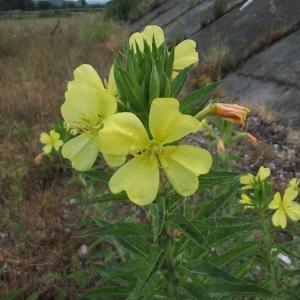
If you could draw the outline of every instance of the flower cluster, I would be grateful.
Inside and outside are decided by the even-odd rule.
[[[242,185],[242,191],[244,192],[241,196],[240,202],[244,205],[245,208],[251,208],[261,210],[268,209],[275,210],[272,216],[272,222],[274,226],[284,228],[287,226],[287,217],[293,221],[297,221],[300,220],[300,204],[294,201],[298,195],[299,191],[299,179],[294,178],[289,182],[287,187],[284,192],[283,198],[279,192],[275,193],[271,202],[270,201],[271,187],[267,180],[271,173],[270,168],[260,167],[256,176],[249,174],[245,175],[240,178],[240,182]]]
[[[194,146],[186,145],[174,145],[174,143],[189,134],[197,132],[200,128],[201,123],[194,117],[182,114],[179,109],[179,101],[175,98],[158,97],[152,100],[148,117],[148,121],[145,125],[130,109],[124,111],[118,106],[125,102],[118,95],[118,89],[114,77],[114,66],[111,70],[108,83],[104,84],[94,68],[89,65],[82,65],[74,71],[74,80],[69,82],[64,103],[61,108],[62,115],[68,127],[77,131],[78,135],[65,143],[62,149],[62,155],[71,161],[74,169],[81,171],[85,171],[91,168],[95,162],[100,151],[109,167],[120,167],[112,177],[109,184],[110,189],[114,194],[125,190],[130,200],[139,205],[145,205],[151,203],[156,197],[159,188],[160,168],[164,170],[165,175],[174,188],[180,195],[187,196],[195,192],[198,187],[198,176],[208,172],[212,164],[212,157],[208,151]],[[147,26],[142,33],[134,33],[129,40],[130,51],[142,54],[147,46],[153,51],[161,46],[165,42],[163,30],[157,26]],[[193,40],[186,40],[175,47],[174,52],[173,70],[170,78],[175,79],[179,71],[198,62],[198,54],[195,49],[196,45]],[[125,163],[128,156],[132,159]]]
[[[180,108],[180,102],[177,97],[184,84],[190,69],[198,63],[198,54],[196,50],[196,43],[192,40],[186,40],[171,49],[167,48],[163,31],[159,26],[149,25],[143,31],[132,34],[122,55],[117,55],[110,71],[108,80],[104,82],[92,66],[84,64],[75,69],[74,78],[68,85],[61,111],[69,135],[61,150],[63,157],[71,161],[73,168],[79,171],[86,171],[92,168],[100,152],[108,165],[113,168],[120,167],[110,179],[109,188],[114,193],[126,191],[129,199],[139,205],[147,205],[155,199],[160,187],[160,181],[167,179],[177,193],[185,197],[194,193],[198,188],[198,176],[209,172],[212,165],[212,155],[206,150],[198,147],[179,143],[181,139],[190,134],[202,130],[205,115],[216,115],[231,121],[243,124],[249,110],[241,106],[225,104],[209,104],[190,114],[183,113]],[[51,152],[53,146],[57,150],[62,144],[58,135],[51,137],[51,141],[43,134],[42,142],[47,143],[45,150]]]

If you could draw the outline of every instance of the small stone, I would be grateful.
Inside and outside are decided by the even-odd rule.
[[[7,233],[6,233],[0,232],[0,239],[4,239],[9,236],[8,235]]]
[[[276,170],[276,165],[275,164],[271,162],[272,163],[268,163],[270,164],[268,165],[271,170]]]
[[[65,200],[64,203],[66,206],[70,206],[78,204],[80,202],[76,199],[72,198],[73,199]]]
[[[87,245],[83,244],[83,246],[82,244],[78,251],[80,257],[81,255],[81,257],[87,254],[88,250],[88,249]]]
[[[279,145],[277,144],[273,144],[273,148],[274,150],[278,150],[279,149]]]

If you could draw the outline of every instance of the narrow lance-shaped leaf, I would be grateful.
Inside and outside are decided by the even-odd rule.
[[[128,297],[129,300],[139,299],[143,292],[143,291],[154,275],[160,268],[164,260],[165,256],[165,249],[163,249],[159,251],[155,251],[147,258],[143,273],[140,276],[138,281],[137,282],[135,287]]]
[[[171,84],[171,96],[176,98],[182,89],[188,77],[190,71],[192,67],[193,66],[189,66],[181,71],[180,72],[177,76],[173,81]]]
[[[151,105],[152,100],[159,97],[160,95],[160,80],[157,69],[155,63],[156,62],[153,62],[151,76],[150,75],[149,93],[149,105]]]
[[[157,201],[150,205],[150,211],[152,220],[152,224],[153,236],[155,242],[161,234],[164,226],[165,218],[165,199],[163,198],[158,198]]]
[[[209,84],[193,92],[182,99],[180,103],[180,109],[182,113],[187,114],[195,115],[196,114],[204,108],[209,102],[211,96],[214,90],[219,86],[221,82],[216,82]]]
[[[200,207],[200,211],[199,212],[198,217],[208,217],[214,213],[220,208],[224,207],[236,194],[239,185],[235,183],[233,185],[229,186],[228,190],[224,193],[219,196],[215,199],[211,199],[209,202],[204,205]]]

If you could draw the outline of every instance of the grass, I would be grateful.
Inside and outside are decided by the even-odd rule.
[[[55,165],[55,161],[50,162],[46,157],[43,165],[39,167],[34,164],[34,158],[41,150],[39,135],[41,131],[48,130],[48,125],[60,116],[59,110],[64,98],[67,82],[72,79],[72,70],[82,63],[90,63],[101,73],[102,77],[106,77],[113,61],[113,52],[118,50],[127,33],[126,26],[109,22],[103,23],[101,15],[92,13],[81,13],[68,18],[53,18],[13,20],[0,20],[0,108],[0,222],[1,226],[0,233],[0,296],[9,291],[16,292],[18,287],[27,291],[17,299],[25,299],[35,290],[50,296],[54,282],[41,283],[41,278],[52,271],[62,271],[69,265],[72,255],[77,252],[82,242],[73,238],[77,230],[70,230],[71,223],[82,213],[81,206],[77,204],[68,206],[63,201],[76,191],[76,187],[70,186],[66,188],[62,181],[69,175]]]

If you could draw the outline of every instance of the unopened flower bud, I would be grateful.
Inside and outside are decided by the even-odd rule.
[[[217,151],[219,154],[223,154],[225,151],[225,146],[223,140],[219,139],[218,138],[217,147]]]
[[[37,155],[34,159],[35,164],[38,166],[39,166],[43,163],[43,159],[44,157],[43,153],[41,153]]]
[[[245,137],[253,144],[257,144],[257,138],[256,137],[249,133],[247,133]]]
[[[248,108],[235,104],[219,103],[214,103],[216,104],[212,104],[213,110],[213,114],[218,116],[226,120],[244,125],[247,115],[250,111]]]

